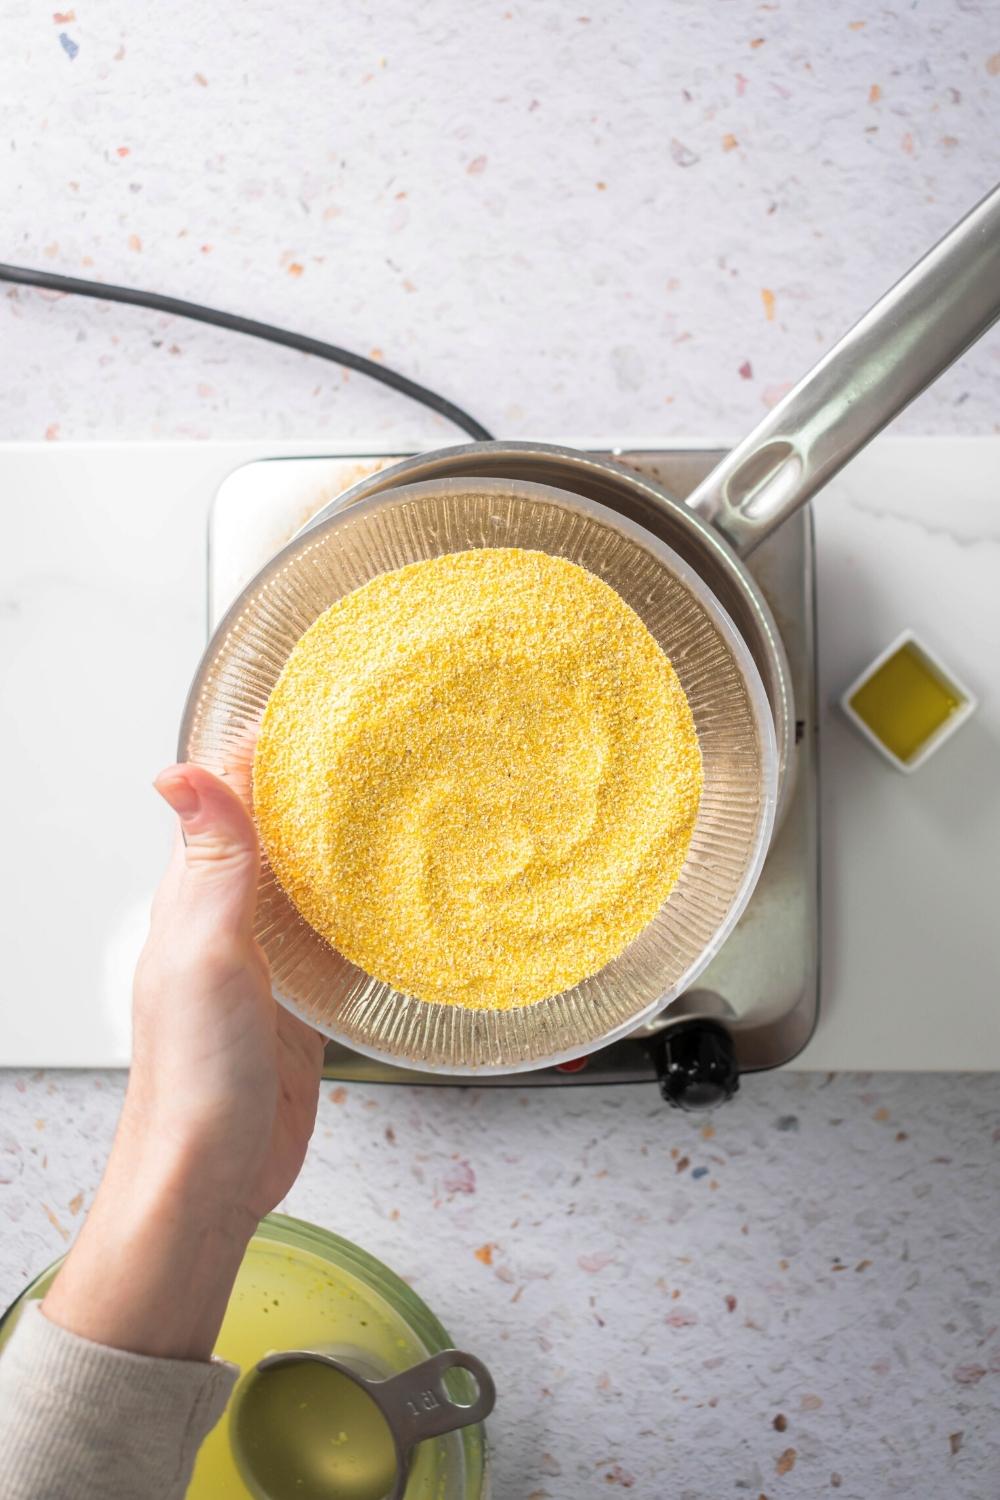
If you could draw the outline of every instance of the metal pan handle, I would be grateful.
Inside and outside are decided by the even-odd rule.
[[[741,555],[747,555],[786,518],[802,505],[1000,317],[1000,186],[978,204],[883,297],[706,478],[689,497],[687,503],[713,522]]]

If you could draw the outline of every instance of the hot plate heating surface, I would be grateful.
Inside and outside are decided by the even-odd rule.
[[[693,990],[673,1003],[666,1017],[695,1013],[717,1015],[733,1033],[740,1071],[765,1069],[785,1063],[802,1050],[815,1024],[818,1008],[819,964],[818,921],[818,834],[816,676],[812,515],[806,508],[754,552],[748,564],[774,612],[787,652],[797,706],[792,795],[756,890],[741,921]],[[396,460],[358,455],[354,457],[286,459],[253,463],[231,474],[217,493],[209,523],[209,624],[212,629],[239,591],[255,573],[324,504],[371,471]],[[657,1075],[648,1046],[648,1028],[572,1066],[483,1079],[483,1086],[528,1086],[650,1081]],[[618,460],[654,479],[678,499],[687,495],[722,455],[713,450],[616,451]],[[327,1077],[370,1081],[460,1084],[468,1080],[413,1072],[377,1063],[330,1042],[325,1070]]]

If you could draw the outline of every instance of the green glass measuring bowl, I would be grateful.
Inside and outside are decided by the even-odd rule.
[[[453,1349],[454,1341],[415,1292],[382,1263],[356,1245],[310,1223],[274,1213],[261,1222],[241,1266],[216,1347],[216,1355],[240,1366],[244,1374],[235,1396],[256,1366],[274,1352],[331,1348],[369,1379],[400,1375],[434,1355]],[[487,1500],[488,1462],[485,1430],[480,1420],[459,1430],[419,1442],[411,1454],[404,1500]],[[186,1500],[261,1500],[242,1472],[233,1449],[233,1415],[240,1403],[235,1400],[202,1445]],[[42,1299],[62,1262],[50,1266],[26,1288],[0,1321],[0,1357],[25,1301]],[[471,1377],[457,1369],[444,1376],[451,1399],[460,1403],[472,1399]],[[343,1421],[331,1424],[334,1441],[347,1429]]]

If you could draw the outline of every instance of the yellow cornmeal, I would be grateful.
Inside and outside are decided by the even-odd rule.
[[[254,805],[263,844],[276,877],[309,924],[367,974],[419,999],[476,1008],[520,1006],[559,993],[607,965],[649,924],[678,879],[691,839],[703,780],[694,720],[676,673],[635,612],[604,582],[568,561],[521,549],[484,549],[448,555],[381,575],[336,603],[311,626],[292,652],[266,707],[254,760]]]

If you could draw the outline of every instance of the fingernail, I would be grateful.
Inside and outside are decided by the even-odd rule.
[[[183,819],[189,819],[198,812],[200,805],[200,796],[188,780],[181,776],[166,780],[159,780],[154,783],[156,789],[178,816]]]

